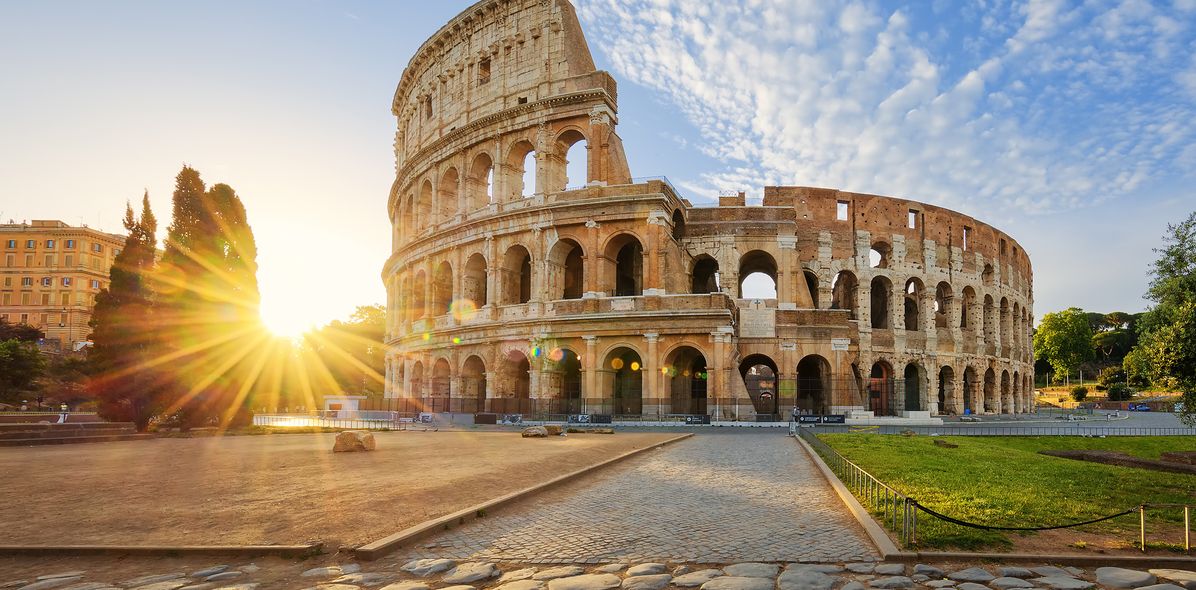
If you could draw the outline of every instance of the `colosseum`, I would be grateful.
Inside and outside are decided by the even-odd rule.
[[[717,197],[717,205],[695,206],[663,178],[633,178],[619,137],[616,81],[596,67],[574,9],[567,0],[481,0],[448,22],[420,47],[405,69],[394,96],[396,176],[388,202],[393,244],[381,276],[388,291],[386,397],[405,398],[433,411],[713,418],[717,420],[773,420],[798,407],[801,413],[865,418],[1027,412],[1032,404],[1032,277],[1029,257],[1009,235],[966,215],[912,200],[811,187],[765,186],[760,205],[741,192]],[[744,294],[750,276],[767,292]]]

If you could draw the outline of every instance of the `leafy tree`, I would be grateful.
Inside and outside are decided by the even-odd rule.
[[[30,391],[38,379],[43,375],[45,368],[45,359],[33,342],[15,339],[0,340],[0,397],[9,401],[13,401],[24,392]]]
[[[1196,424],[1196,212],[1192,212],[1185,221],[1175,225],[1169,224],[1163,240],[1164,248],[1154,250],[1159,256],[1151,268],[1152,279],[1146,296],[1157,304],[1147,312],[1140,323],[1139,353],[1134,361],[1144,361],[1152,378],[1178,388],[1184,395],[1184,410],[1181,417],[1187,424]]]
[[[1121,366],[1116,365],[1107,367],[1101,371],[1098,377],[1098,383],[1104,386],[1108,387],[1114,384],[1124,384],[1126,380],[1126,374],[1124,370]]]
[[[21,323],[14,324],[9,322],[5,319],[0,319],[0,341],[12,340],[16,340],[24,342],[36,342],[45,337],[42,331],[30,325]]]
[[[1093,358],[1092,331],[1086,314],[1080,308],[1070,308],[1063,311],[1045,314],[1042,319],[1033,339],[1034,350],[1039,358],[1045,359],[1058,374],[1069,374],[1082,363]]]
[[[1123,383],[1111,383],[1108,388],[1108,399],[1111,401],[1126,401],[1131,399],[1133,394],[1133,390]]]
[[[1131,328],[1134,320],[1134,316],[1125,312],[1111,312],[1105,315],[1105,323],[1113,329],[1116,330],[1122,330]]]
[[[99,414],[106,419],[133,422],[139,430],[144,431],[153,417],[162,409],[158,397],[161,372],[155,366],[158,356],[151,276],[155,269],[157,223],[145,194],[140,219],[135,219],[131,205],[127,206],[124,225],[128,233],[124,245],[111,266],[109,287],[98,294],[91,322],[93,346],[88,354],[89,370],[92,374],[87,387],[99,402]]]
[[[1151,379],[1151,368],[1149,364],[1149,360],[1143,347],[1139,346],[1131,350],[1124,358],[1122,363],[1122,367],[1130,384],[1139,387],[1145,387],[1150,385]]]
[[[1112,327],[1107,320],[1106,314],[1091,312],[1085,312],[1084,314],[1092,332],[1094,333],[1099,333],[1112,328]]]
[[[230,186],[221,183],[207,189],[197,171],[185,165],[176,178],[171,224],[157,278],[160,349],[174,359],[167,383],[168,413],[178,414],[184,427],[202,423],[238,424],[247,422],[252,388],[261,370],[261,350],[268,337],[260,322],[255,241],[241,200]]]
[[[1076,386],[1071,389],[1070,395],[1075,402],[1080,402],[1087,398],[1088,390],[1085,386]]]
[[[305,346],[311,351],[342,393],[362,393],[370,396],[383,393],[385,374],[385,360],[383,340],[385,328],[385,307],[381,305],[358,306],[347,322],[336,320],[310,334],[305,336]]]

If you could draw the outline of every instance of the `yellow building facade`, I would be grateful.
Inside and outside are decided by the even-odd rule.
[[[33,220],[33,222],[0,224],[0,317],[11,323],[24,323],[42,330],[48,343],[57,342],[64,351],[78,349],[88,338],[91,332],[89,325],[97,294],[108,286],[110,267],[125,242],[124,236],[107,233],[85,227],[73,227],[59,220]]]

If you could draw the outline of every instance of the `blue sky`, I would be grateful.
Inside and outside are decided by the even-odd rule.
[[[1036,316],[1074,305],[1097,311],[1142,310],[1147,267],[1167,223],[1179,221],[1196,207],[1196,0],[883,2],[766,0],[714,3],[659,0],[578,0],[577,5],[596,61],[620,81],[620,132],[635,176],[666,175],[696,203],[735,188],[757,195],[764,184],[805,184],[901,196],[958,209],[1005,229],[1024,245],[1035,266]],[[379,270],[390,249],[384,202],[393,176],[391,97],[405,64],[419,44],[469,2],[37,2],[0,1],[0,211],[2,219],[56,218],[117,231],[125,203],[148,189],[160,219],[167,219],[173,176],[185,161],[200,170],[208,182],[228,182],[242,195],[259,241],[264,312],[268,320],[319,323],[347,315],[355,304],[383,301]]]

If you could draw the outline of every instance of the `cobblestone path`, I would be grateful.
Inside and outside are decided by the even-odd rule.
[[[404,554],[413,557],[501,560],[547,563],[592,563],[651,560],[721,563],[740,561],[787,561],[832,562],[871,560],[879,558],[865,535],[798,444],[780,432],[702,434],[626,461],[424,541]]]

